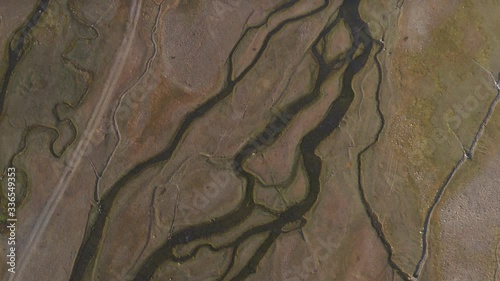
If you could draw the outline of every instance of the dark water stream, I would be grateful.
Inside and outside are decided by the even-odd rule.
[[[15,32],[10,42],[9,42],[7,55],[8,55],[6,63],[7,64],[4,76],[2,80],[0,91],[0,116],[2,115],[4,107],[4,103],[6,94],[10,79],[16,67],[26,52],[27,37],[32,29],[39,21],[41,16],[47,8],[50,0],[40,0],[35,9],[29,16],[27,21]]]
[[[347,112],[354,98],[352,83],[354,76],[366,65],[373,48],[373,42],[366,24],[360,17],[358,10],[359,0],[349,0],[342,4],[335,19],[322,30],[312,46],[312,51],[318,65],[317,75],[314,88],[310,92],[287,107],[284,112],[285,115],[294,117],[318,98],[321,87],[331,74],[347,64],[342,77],[342,93],[330,106],[322,121],[302,138],[300,145],[300,153],[308,179],[309,191],[305,199],[277,215],[275,221],[252,228],[239,236],[236,240],[223,247],[234,249],[231,264],[234,264],[236,249],[248,238],[259,233],[269,233],[267,238],[254,254],[243,269],[232,280],[243,280],[255,271],[259,263],[281,233],[285,225],[299,220],[305,223],[304,216],[317,201],[321,191],[320,178],[322,170],[322,160],[315,152],[320,143],[333,133]],[[82,280],[87,269],[91,267],[91,262],[101,242],[108,215],[118,194],[125,184],[140,174],[147,168],[170,159],[187,131],[193,123],[221,101],[232,93],[235,87],[257,63],[266,49],[272,37],[286,25],[321,12],[329,5],[329,1],[325,1],[322,6],[306,14],[286,20],[280,24],[267,35],[261,48],[255,58],[242,72],[238,77],[232,78],[232,57],[236,48],[250,29],[245,32],[229,55],[229,69],[225,87],[217,94],[192,112],[188,113],[170,144],[159,154],[137,165],[117,181],[101,201],[101,211],[81,247],[73,270],[71,280]],[[140,281],[150,280],[158,268],[167,261],[182,262],[195,256],[199,247],[188,256],[179,258],[173,255],[174,247],[187,244],[193,241],[229,231],[250,216],[256,206],[253,195],[256,179],[243,168],[243,163],[257,150],[256,141],[272,131],[271,141],[275,141],[284,130],[270,130],[268,129],[280,127],[281,118],[274,118],[256,138],[249,141],[234,157],[234,168],[238,175],[245,180],[245,191],[244,198],[238,207],[224,216],[176,232],[141,265],[133,280]],[[337,24],[342,18],[349,28],[354,42],[347,53],[349,57],[340,57],[328,62],[317,48],[321,41]],[[292,6],[298,1],[289,1],[275,10],[273,14]],[[352,58],[358,49],[358,56]],[[221,279],[229,272],[229,267]]]

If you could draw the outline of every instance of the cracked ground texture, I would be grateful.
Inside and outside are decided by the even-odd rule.
[[[500,117],[496,108],[500,97],[499,1],[493,0],[384,0],[378,1],[348,0],[130,0],[4,0],[0,5],[0,164],[2,188],[0,199],[0,280],[137,280],[270,280],[283,281],[320,280],[421,281],[500,280]],[[16,274],[8,272],[7,168],[16,168]]]

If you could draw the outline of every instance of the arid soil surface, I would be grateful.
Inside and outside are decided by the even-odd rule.
[[[328,281],[332,280],[403,281],[500,280],[500,117],[496,103],[500,100],[500,3],[496,0],[378,0],[204,0],[61,0],[5,1],[0,4],[0,164],[2,188],[0,199],[0,280],[38,281],[185,280]]]

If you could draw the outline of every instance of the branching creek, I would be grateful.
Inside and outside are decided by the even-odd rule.
[[[273,118],[261,132],[247,142],[233,158],[233,167],[238,176],[245,180],[244,197],[239,206],[225,215],[200,224],[188,227],[175,232],[139,266],[134,276],[135,281],[151,280],[158,269],[166,262],[183,262],[194,257],[203,246],[215,251],[232,248],[232,257],[226,270],[218,279],[223,280],[227,279],[232,268],[238,247],[248,239],[258,234],[266,233],[267,237],[239,272],[235,273],[231,280],[243,280],[256,271],[261,260],[281,234],[285,232],[282,227],[292,222],[300,221],[302,226],[307,222],[304,217],[317,201],[321,190],[320,178],[322,170],[322,159],[315,152],[318,146],[339,127],[355,96],[352,86],[353,77],[361,71],[373,55],[374,43],[366,24],[361,18],[358,10],[359,0],[343,2],[339,9],[330,16],[330,20],[311,45],[311,51],[318,66],[314,86],[310,92],[294,101],[284,109],[283,114],[294,119],[296,115],[316,101],[320,95],[321,86],[334,73],[346,67],[341,77],[341,93],[331,104],[319,124],[302,137],[299,145],[300,153],[298,161],[302,161],[307,175],[308,185],[308,192],[303,200],[278,213],[270,211],[275,217],[273,221],[251,228],[232,241],[218,248],[208,244],[199,245],[186,256],[175,256],[174,248],[198,240],[211,237],[234,228],[251,215],[256,208],[266,208],[255,203],[253,196],[256,178],[244,169],[244,163],[257,149],[254,144],[269,131],[273,132],[270,143],[276,141],[286,129],[278,117]],[[249,32],[266,24],[270,17],[295,5],[298,1],[287,1],[270,13],[265,21],[256,26],[247,28],[229,54],[226,81],[222,90],[185,116],[172,140],[163,151],[151,158],[137,165],[116,181],[102,198],[98,216],[81,246],[71,276],[71,280],[82,280],[86,271],[90,268],[101,243],[110,211],[117,196],[127,182],[138,176],[147,168],[170,159],[184,136],[193,123],[205,114],[220,101],[231,95],[237,85],[259,61],[274,35],[288,24],[317,14],[325,10],[331,1],[324,1],[322,5],[307,13],[284,20],[267,34],[260,49],[252,61],[240,74],[233,78],[233,56],[238,46]],[[318,47],[329,33],[342,19],[347,25],[354,43],[346,53],[328,61]],[[388,252],[389,264],[398,275],[408,281],[409,275],[401,270],[391,259],[392,251],[381,229],[381,225],[366,199],[360,182],[358,186],[363,204],[372,224]],[[377,141],[383,126],[383,119],[379,105],[380,100],[379,95],[382,71],[377,57],[383,46],[375,54],[379,77],[377,91],[377,108],[382,124],[375,141],[363,150],[358,156],[358,168],[361,173],[361,154]]]

